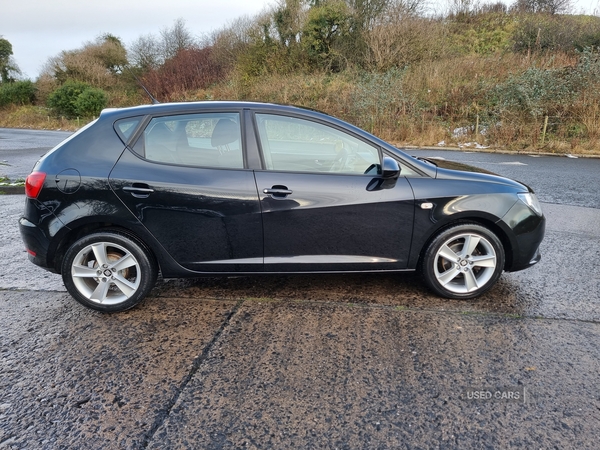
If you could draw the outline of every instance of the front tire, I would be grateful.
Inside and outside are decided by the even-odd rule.
[[[496,235],[485,227],[475,224],[461,224],[449,228],[437,235],[429,245],[422,258],[421,271],[425,282],[431,290],[443,297],[454,299],[467,299],[477,297],[491,288],[499,278],[503,270],[505,259],[504,248]]]
[[[139,304],[155,285],[158,271],[156,264],[146,249],[134,239],[117,231],[103,231],[91,234],[78,240],[68,249],[62,262],[62,275],[65,286],[70,294],[79,302],[89,308],[105,312],[115,312],[127,310]]]

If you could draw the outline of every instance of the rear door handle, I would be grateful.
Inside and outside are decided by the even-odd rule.
[[[131,186],[124,186],[122,191],[130,192],[133,197],[140,198],[147,198],[150,194],[154,192],[154,189],[150,188],[148,185],[140,183],[135,183]]]

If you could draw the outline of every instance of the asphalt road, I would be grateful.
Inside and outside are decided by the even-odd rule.
[[[39,130],[30,130],[10,129],[0,128],[0,177],[7,177],[12,180],[24,179],[30,172],[33,166],[39,157],[72,134],[72,132]]]
[[[0,196],[0,261],[4,261],[0,283],[0,448],[353,448],[597,448],[597,432],[600,427],[600,274],[595,266],[600,257],[600,214],[597,176],[598,161],[563,158],[538,158],[442,152],[436,156],[480,163],[482,167],[523,180],[539,192],[548,221],[541,263],[527,271],[503,275],[496,287],[476,301],[444,301],[432,295],[412,275],[299,276],[161,281],[140,308],[109,316],[84,309],[67,295],[59,278],[27,263],[16,225],[24,200],[22,196]],[[568,179],[571,187],[560,187]]]

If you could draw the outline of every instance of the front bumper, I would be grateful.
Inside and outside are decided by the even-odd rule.
[[[545,234],[545,229],[546,219],[544,215],[540,216],[535,213],[527,206],[521,202],[517,202],[511,209],[503,219],[503,221],[512,231],[513,237],[511,238],[512,256],[504,271],[513,272],[523,270],[536,264],[541,260],[540,246]]]

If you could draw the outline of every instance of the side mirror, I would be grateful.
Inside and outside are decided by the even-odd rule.
[[[391,157],[385,156],[383,157],[382,174],[382,179],[396,179],[400,176],[401,169],[397,161]]]

